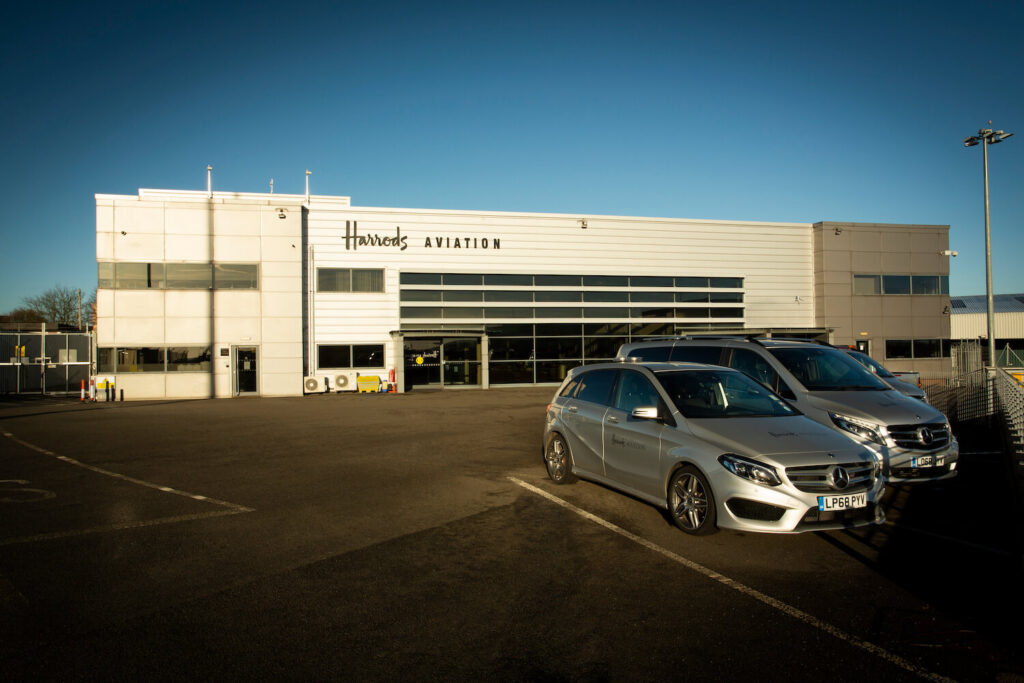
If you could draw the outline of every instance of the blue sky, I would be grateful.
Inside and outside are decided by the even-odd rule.
[[[273,177],[276,192],[301,192],[308,167],[313,193],[351,196],[355,205],[809,222],[827,220],[951,225],[951,293],[984,294],[982,153],[959,142],[989,123],[1019,135],[989,150],[995,292],[1024,292],[1024,100],[1021,2],[563,2],[440,2],[224,3],[200,2],[19,3],[6,9],[0,32],[0,77],[6,97],[0,111],[0,180],[8,198],[0,223],[0,313],[55,285],[95,289],[95,193],[135,194],[138,188],[204,189],[206,164],[213,165],[215,190],[264,191]]]

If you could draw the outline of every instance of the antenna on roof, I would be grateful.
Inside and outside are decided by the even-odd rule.
[[[274,180],[272,177],[269,182],[270,192],[270,194],[273,194],[274,188]]]
[[[309,176],[311,175],[311,171],[307,169],[305,172],[306,180],[305,188],[306,202],[308,206],[310,198],[309,187]]]
[[[212,198],[212,166],[208,164],[206,169],[207,171],[207,191],[208,197]]]

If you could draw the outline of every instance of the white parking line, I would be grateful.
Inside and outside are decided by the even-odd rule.
[[[48,450],[22,440],[7,432],[3,432],[2,436],[29,449],[68,464],[106,476],[156,490],[219,506],[227,509],[215,511],[116,524],[77,530],[50,533],[0,540],[0,547],[31,542],[73,537],[120,530],[138,528],[253,512],[252,508],[168,487],[103,469]]]
[[[858,638],[809,614],[736,581],[715,571],[681,556],[578,507],[539,488],[514,477],[508,477],[512,482],[576,514],[665,557],[741,593],[753,598],[802,622],[876,656],[900,668],[926,679],[936,681],[952,681],[950,679],[931,672],[899,656],[871,643]]]

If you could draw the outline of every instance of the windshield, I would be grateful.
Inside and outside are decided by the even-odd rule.
[[[716,370],[669,371],[658,373],[657,377],[682,415],[687,418],[775,417],[796,415],[800,413],[789,405],[780,397],[742,373],[722,369]]]
[[[771,348],[770,351],[782,364],[808,391],[877,391],[890,390],[890,387],[878,379],[854,359],[837,349],[824,347],[798,347],[794,348]]]
[[[878,376],[885,378],[894,378],[895,376],[883,366],[874,359],[863,353],[850,350],[849,355],[859,362],[868,369]]]

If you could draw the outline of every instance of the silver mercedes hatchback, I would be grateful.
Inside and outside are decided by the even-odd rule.
[[[570,371],[547,408],[543,455],[548,474],[556,484],[568,484],[580,477],[615,488],[666,509],[673,523],[688,534],[701,535],[723,528],[749,531],[783,533],[856,527],[884,522],[884,512],[879,504],[884,486],[875,454],[843,435],[804,416],[775,393],[740,372],[725,368],[689,363],[628,363],[590,364]]]

